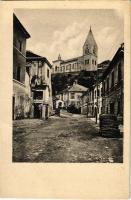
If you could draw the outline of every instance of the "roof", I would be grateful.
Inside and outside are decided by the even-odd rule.
[[[78,59],[78,57],[74,58],[73,58],[62,61],[61,64],[64,64],[70,62],[79,60]]]
[[[124,43],[122,43],[120,47],[118,49],[112,60],[107,68],[104,73],[102,78],[106,77],[111,71],[113,68],[115,63],[116,64],[117,63],[120,58],[120,57],[124,57]]]
[[[14,27],[15,25],[17,29],[18,27],[24,34],[26,38],[30,38],[30,35],[24,27],[16,16],[17,15],[13,14],[13,21]]]
[[[72,85],[68,90],[70,92],[83,92],[87,91],[88,88],[85,87],[76,83]]]
[[[102,68],[108,65],[109,65],[110,61],[111,60],[106,60],[98,64],[98,68],[102,67]]]
[[[92,32],[91,28],[91,26],[88,34],[84,45],[87,44],[92,45],[90,46],[94,45],[97,46],[97,44],[95,40]]]
[[[40,60],[46,62],[51,69],[52,66],[48,60],[46,58],[36,54],[31,51],[27,50],[29,51],[26,51],[26,55],[27,61],[34,61],[38,60],[36,61]]]
[[[31,51],[27,50],[29,51],[26,51],[26,57],[38,58],[42,58],[42,57],[36,54]],[[43,56],[43,58],[44,58],[44,57]]]
[[[65,64],[69,62],[75,61],[79,61],[77,60],[81,58],[84,56],[80,56],[78,57],[72,58],[65,60],[57,60],[53,61],[53,63],[56,62],[61,61],[61,64]]]

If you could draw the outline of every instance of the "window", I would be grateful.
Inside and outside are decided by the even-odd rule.
[[[16,78],[19,82],[20,80],[21,69],[20,65],[17,67],[17,76]]]
[[[95,60],[95,64],[96,66],[96,62]]]
[[[81,95],[78,95],[77,98],[80,99],[81,99]]]
[[[49,79],[49,69],[47,69],[47,76]]]
[[[23,46],[22,41],[18,40],[18,47],[20,52],[22,52],[22,48]]]
[[[24,102],[24,98],[25,97],[21,96],[20,95],[19,100],[20,105],[22,105]]]
[[[110,114],[114,114],[114,103],[111,103],[110,106]]]
[[[98,88],[97,93],[98,98],[100,95],[100,90]]]
[[[85,65],[88,64],[89,64],[89,59],[87,60],[85,60]]]
[[[95,91],[95,99],[96,97],[96,89]]]
[[[101,87],[101,98],[103,94],[103,89]]]
[[[122,78],[121,65],[121,62],[118,66],[118,83]]]
[[[39,67],[38,70],[38,76],[41,77],[42,77],[42,67]]]
[[[48,88],[49,94],[49,98],[51,96],[50,93],[50,88]]]
[[[117,114],[120,114],[121,109],[121,105],[119,100],[118,103],[118,107]]]
[[[115,86],[114,85],[114,70],[111,75],[111,87]]]
[[[107,93],[109,90],[109,76],[107,79]]]
[[[79,70],[78,62],[77,64],[76,62],[77,70]]]
[[[43,91],[35,91],[33,95],[33,98],[36,100],[42,100],[43,98]]]
[[[57,66],[55,66],[55,71],[57,71]]]
[[[92,64],[94,64],[94,60],[92,60]]]
[[[71,99],[75,99],[75,93],[71,93],[71,97],[70,95]]]

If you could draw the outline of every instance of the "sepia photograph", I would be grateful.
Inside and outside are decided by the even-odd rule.
[[[123,163],[123,141],[124,133],[123,129],[124,97],[124,18],[123,13],[116,9],[23,9],[16,8],[13,12],[12,18],[13,24],[13,67],[12,118],[13,133],[12,140],[12,162],[41,163]]]
[[[92,1],[89,0],[79,1],[56,1],[39,1],[4,1],[0,2],[0,13],[1,17],[0,24],[1,29],[0,46],[0,58],[1,62],[0,73],[1,96],[0,133],[0,197],[8,198],[34,198],[57,199],[129,199],[129,173],[130,151],[130,67],[131,62],[130,41],[131,21],[130,4],[129,0],[114,0],[110,1],[106,0]]]

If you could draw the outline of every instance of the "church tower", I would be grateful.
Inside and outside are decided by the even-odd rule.
[[[53,62],[52,73],[55,73],[53,74],[58,73],[62,73],[61,61],[62,62],[63,61],[60,54],[58,55],[58,59],[54,61]]]
[[[87,37],[83,47],[83,61],[84,67],[83,65],[84,70],[89,71],[96,71],[97,69],[97,64],[98,48],[91,29],[91,26]]]

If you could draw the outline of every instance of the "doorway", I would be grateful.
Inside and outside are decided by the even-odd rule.
[[[41,113],[42,109],[42,107],[41,109],[40,104],[34,104],[34,118],[41,118],[41,117],[42,111]]]
[[[110,106],[110,114],[114,114],[114,103],[111,103]]]
[[[45,115],[45,119],[48,119],[48,105],[46,105]]]

